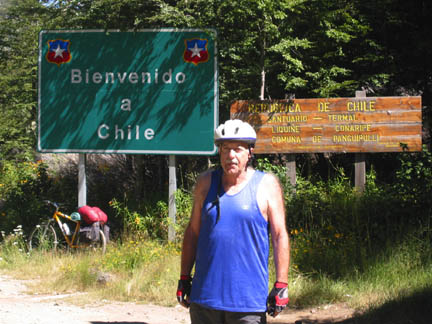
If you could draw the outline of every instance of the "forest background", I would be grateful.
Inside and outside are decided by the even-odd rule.
[[[432,27],[428,20],[432,15],[432,2],[417,0],[238,0],[228,1],[206,0],[57,0],[0,0],[0,229],[3,241],[19,226],[25,235],[48,211],[42,199],[63,202],[65,212],[74,212],[77,206],[77,159],[72,154],[46,155],[35,152],[36,142],[38,33],[44,29],[106,29],[137,30],[147,28],[172,27],[215,28],[217,32],[219,73],[219,108],[221,121],[229,118],[229,106],[233,100],[304,98],[354,97],[356,90],[364,90],[368,96],[398,96],[413,95],[422,97],[423,151],[416,153],[375,153],[366,155],[367,181],[365,191],[359,196],[353,187],[353,154],[296,154],[297,183],[294,189],[286,177],[283,154],[256,156],[256,167],[278,174],[285,191],[287,221],[292,240],[293,271],[298,274],[339,279],[369,275],[371,280],[379,280],[372,266],[379,263],[385,276],[382,288],[393,282],[392,275],[396,269],[412,279],[415,272],[425,276],[415,284],[389,291],[387,295],[411,297],[421,292],[424,300],[431,300],[432,264],[432,199],[431,110],[432,72]],[[138,239],[166,244],[169,223],[167,203],[168,179],[167,155],[87,155],[87,204],[101,207],[108,214],[114,240],[124,241],[125,233]],[[191,191],[197,175],[217,162],[217,157],[179,156],[177,160],[177,244],[187,221],[191,206]],[[299,294],[295,297],[299,301],[314,296]],[[399,259],[398,264],[387,263]]]

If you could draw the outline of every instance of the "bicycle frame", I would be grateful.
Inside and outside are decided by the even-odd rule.
[[[71,249],[76,249],[80,247],[89,247],[95,250],[100,248],[103,254],[105,253],[107,240],[104,232],[105,228],[98,228],[99,233],[99,237],[93,237],[92,232],[97,229],[92,224],[91,228],[86,228],[86,223],[81,221],[80,216],[73,213],[70,216],[59,211],[60,207],[57,203],[46,200],[44,202],[54,207],[55,210],[51,217],[49,217],[47,223],[43,222],[42,225],[37,225],[30,234],[29,239],[29,249],[31,250],[39,246],[43,248],[54,249],[55,251],[59,243],[58,239],[63,235],[68,248]],[[75,228],[73,233],[69,233],[69,223],[72,227],[75,223]],[[58,234],[58,229],[55,229],[56,225],[60,228],[61,234]],[[91,237],[87,237],[89,233]],[[106,230],[109,231],[109,226]],[[101,225],[100,223],[95,225]]]
[[[70,248],[78,248],[77,241],[79,233],[81,222],[76,220],[74,220],[68,215],[62,213],[62,212],[58,211],[58,207],[56,205],[56,210],[53,215],[52,217],[60,228],[61,232],[67,243]],[[76,224],[75,229],[73,233],[71,238],[66,234],[62,224],[61,218],[63,218],[67,220]]]

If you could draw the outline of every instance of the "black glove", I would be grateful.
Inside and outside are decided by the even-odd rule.
[[[267,312],[270,316],[275,317],[286,307],[289,301],[287,283],[284,283],[276,281],[273,288],[270,293],[267,299]]]
[[[177,298],[178,302],[183,306],[187,308],[190,306],[189,298],[191,291],[192,284],[192,280],[191,276],[187,275],[182,275],[181,274],[179,282],[178,280]]]

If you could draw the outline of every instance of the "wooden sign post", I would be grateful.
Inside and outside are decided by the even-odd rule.
[[[355,187],[358,192],[362,192],[365,190],[366,178],[366,164],[365,153],[361,152],[359,153],[355,153],[354,172],[354,181]],[[366,96],[366,92],[364,91],[356,91],[356,98],[365,98]]]
[[[351,153],[382,152],[408,152],[421,151],[422,144],[421,133],[422,128],[421,101],[421,96],[395,97],[369,97],[359,96],[351,98],[324,98],[281,100],[235,101],[231,106],[231,118],[238,118],[249,122],[255,129],[257,133],[257,141],[254,152],[258,154],[271,153],[321,153],[328,152]]]

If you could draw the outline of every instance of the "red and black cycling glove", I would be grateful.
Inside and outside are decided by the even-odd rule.
[[[275,317],[286,307],[289,301],[288,292],[288,284],[286,283],[276,281],[273,288],[270,293],[267,299],[267,312],[270,316]]]
[[[189,298],[191,291],[192,284],[192,280],[191,276],[187,275],[181,275],[179,280],[178,282],[177,295],[177,299],[180,304],[181,305],[187,308],[190,306]]]

